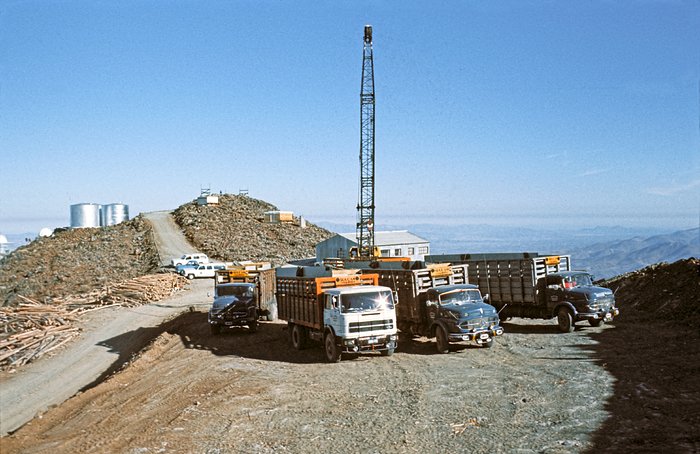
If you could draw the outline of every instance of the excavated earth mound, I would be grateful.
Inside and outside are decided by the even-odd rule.
[[[672,263],[660,263],[604,281],[602,285],[611,289],[615,292],[618,306],[622,308],[620,323],[626,320],[641,321],[659,321],[695,327],[700,327],[700,259],[690,258]]]
[[[190,243],[211,257],[227,261],[255,260],[270,261],[278,265],[288,261],[314,257],[316,244],[332,236],[332,232],[306,222],[306,228],[301,228],[297,219],[292,223],[283,223],[273,224],[264,222],[264,212],[278,210],[272,204],[246,196],[225,194],[220,196],[218,205],[199,205],[194,201],[178,208],[173,214],[176,221],[183,230]]]
[[[110,283],[122,281],[154,272],[158,266],[158,258],[150,224],[140,216],[117,225],[101,228],[61,229],[48,237],[40,237],[28,244],[17,249],[0,261],[0,305],[15,305],[18,301],[18,294],[42,302],[50,302],[52,298],[88,292]]]

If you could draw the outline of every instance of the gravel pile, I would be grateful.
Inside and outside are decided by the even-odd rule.
[[[700,327],[700,259],[690,258],[670,263],[661,263],[652,265],[637,271],[625,274],[602,282],[602,285],[611,289],[615,292],[617,303],[621,310],[620,321],[631,320],[650,320],[662,322],[668,322],[689,326]]]
[[[306,221],[306,228],[301,229],[298,222],[275,224],[265,223],[263,214],[267,211],[278,210],[275,206],[266,202],[245,196],[224,194],[219,197],[219,205],[199,205],[194,201],[178,208],[173,214],[176,221],[181,227],[191,244],[211,257],[226,261],[256,260],[272,262],[277,265],[293,260],[313,257],[315,253],[315,245],[334,234]]]
[[[14,305],[19,302],[17,294],[42,302],[50,302],[52,298],[85,293],[110,283],[118,282],[155,272],[158,266],[158,258],[150,226],[140,215],[133,219],[114,226],[99,228],[65,229],[57,231],[50,237],[39,237],[29,244],[18,248],[0,261],[0,305]]]

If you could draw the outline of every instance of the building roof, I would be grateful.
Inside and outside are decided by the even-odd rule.
[[[397,231],[379,231],[375,232],[375,246],[379,247],[408,244],[425,243],[429,243],[429,241],[409,232],[406,230],[399,230]],[[355,231],[351,233],[340,233],[339,235],[354,243],[357,243],[357,235]]]

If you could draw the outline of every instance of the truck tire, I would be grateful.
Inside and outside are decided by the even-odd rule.
[[[274,299],[269,303],[268,310],[267,319],[268,321],[272,321],[277,320],[278,316],[277,303],[276,299]]]
[[[211,324],[210,327],[212,336],[213,335],[219,335],[220,333],[221,327],[218,325]]]
[[[188,274],[187,277],[187,279],[192,280],[193,280],[195,276],[193,275],[195,274]]]
[[[306,333],[304,328],[296,324],[292,324],[290,328],[290,342],[294,349],[299,350],[303,350],[306,345]]]
[[[384,356],[392,356],[395,350],[394,348],[388,348],[384,350],[381,350],[381,355]]]
[[[484,342],[480,345],[484,348],[491,348],[494,346],[495,342],[495,338],[493,336],[488,342]]]
[[[436,347],[438,353],[444,354],[449,352],[449,344],[447,334],[444,329],[439,325],[436,329],[435,338],[436,336]]]
[[[593,327],[597,327],[601,326],[604,322],[604,321],[599,319],[593,320],[594,319],[589,319],[589,324]]]
[[[570,309],[566,307],[560,307],[557,314],[557,319],[559,330],[564,333],[569,333],[574,331],[573,315]]]
[[[335,336],[330,332],[325,334],[324,344],[326,356],[327,361],[331,363],[336,363],[340,361],[341,355],[340,350],[336,344],[335,340]]]

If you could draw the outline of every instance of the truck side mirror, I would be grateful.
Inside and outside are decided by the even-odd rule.
[[[399,301],[398,292],[394,291],[393,293],[394,305],[398,305],[399,303]]]
[[[488,303],[488,302],[490,298],[490,296],[487,292],[485,295],[484,293],[482,300],[483,298],[483,301]]]

